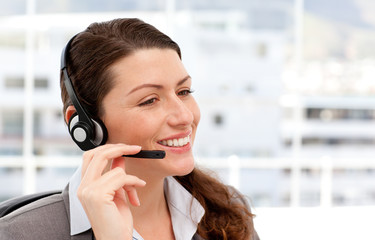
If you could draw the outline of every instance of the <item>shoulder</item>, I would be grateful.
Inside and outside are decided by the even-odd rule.
[[[36,239],[41,240],[46,239],[63,239],[70,235],[69,232],[69,221],[68,212],[66,208],[62,194],[55,194],[31,203],[19,209],[0,219],[0,240],[11,239]]]

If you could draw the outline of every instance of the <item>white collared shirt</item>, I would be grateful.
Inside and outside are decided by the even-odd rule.
[[[164,191],[168,204],[174,233],[176,240],[185,240],[192,239],[197,230],[197,226],[205,212],[204,209],[198,201],[179,183],[172,177],[167,177],[164,182]],[[90,229],[91,225],[83,208],[76,194],[81,180],[81,168],[78,168],[70,180],[69,185],[70,219],[71,235],[77,235]],[[139,233],[133,228],[133,239],[138,240],[143,240]]]

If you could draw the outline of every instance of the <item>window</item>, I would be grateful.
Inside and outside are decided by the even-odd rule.
[[[35,88],[38,89],[47,89],[49,86],[49,82],[47,78],[36,78],[35,81]]]
[[[320,108],[310,108],[306,109],[306,115],[308,119],[314,119],[326,121],[331,120],[360,120],[364,121],[371,120],[371,121],[375,119],[375,111],[372,109],[334,109],[324,108],[326,109]]]
[[[20,76],[11,76],[5,78],[5,88],[8,89],[22,89],[25,87],[24,78]],[[34,85],[35,89],[47,89],[49,86],[49,82],[47,78],[41,77],[37,77],[34,81]]]
[[[213,119],[215,126],[222,126],[224,122],[224,116],[223,118],[222,114],[215,114],[213,118]]]
[[[23,77],[11,76],[13,77],[6,77],[5,80],[5,88],[8,89],[23,89],[24,87],[24,81]]]
[[[265,58],[267,55],[267,45],[264,43],[258,43],[256,46],[256,56],[258,56],[260,58]]]
[[[4,111],[1,116],[2,118],[2,122],[3,126],[2,127],[4,136],[22,136],[23,130],[23,112],[21,111]]]

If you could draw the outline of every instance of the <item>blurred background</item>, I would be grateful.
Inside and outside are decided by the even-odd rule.
[[[53,189],[62,189],[81,161],[81,151],[73,144],[63,121],[59,82],[60,53],[68,40],[76,33],[85,29],[90,23],[122,17],[137,17],[155,26],[173,38],[182,47],[182,59],[193,80],[194,95],[200,105],[202,116],[194,151],[199,165],[212,170],[226,183],[236,187],[250,198],[256,216],[255,223],[261,239],[375,239],[375,232],[370,219],[375,212],[375,2],[371,0],[120,0],[11,0],[1,0],[0,17],[0,201],[19,195]]]

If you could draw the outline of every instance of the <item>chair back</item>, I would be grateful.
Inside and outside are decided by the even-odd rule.
[[[37,200],[50,196],[50,195],[59,194],[62,192],[60,191],[54,190],[56,191],[49,191],[32,194],[16,197],[5,201],[0,203],[0,218],[5,216],[19,208]]]

